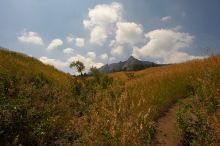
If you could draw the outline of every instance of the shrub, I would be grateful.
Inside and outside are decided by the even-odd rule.
[[[100,84],[101,77],[103,76],[101,72],[95,67],[91,67],[90,70],[91,73],[98,84]]]
[[[106,88],[111,85],[113,81],[113,78],[106,75],[104,75],[101,79],[101,83],[100,83],[102,88],[104,89],[108,89]]]
[[[130,80],[135,78],[135,74],[130,72],[128,73],[126,73],[126,75],[128,78]]]
[[[32,81],[34,85],[38,88],[40,88],[47,84],[49,84],[49,80],[47,79],[46,78],[43,73],[39,73],[35,76],[36,77],[32,79],[34,80]]]
[[[218,104],[215,94],[218,88],[213,82],[218,82],[219,79],[215,81],[212,80],[213,76],[217,76],[215,74],[211,75],[210,74],[212,73],[209,73],[205,72],[205,75],[201,78],[198,79],[195,85],[195,87],[193,87],[193,91],[195,94],[191,96],[191,98],[189,102],[183,104],[177,113],[177,126],[182,136],[182,141],[183,145],[190,145],[194,146],[201,145],[207,146],[212,144],[214,141],[215,134],[210,122],[211,117],[215,112],[217,108],[217,104]]]
[[[201,109],[200,109],[194,105],[190,104],[188,104],[183,107],[177,112],[177,126],[182,136],[182,144],[185,145],[201,145],[206,146],[210,145],[213,141],[213,130],[209,124],[208,117],[206,114],[202,113]]]

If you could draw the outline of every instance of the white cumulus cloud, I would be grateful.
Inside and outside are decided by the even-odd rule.
[[[96,5],[93,9],[89,9],[89,14],[88,12],[89,20],[85,21],[84,22],[84,26],[88,28],[88,26],[92,26],[97,25],[105,27],[107,27],[109,24],[114,23],[120,19],[121,19],[122,9],[122,5],[118,3],[114,2],[113,3],[109,5],[105,4]]]
[[[35,32],[24,32],[21,34],[22,35],[17,37],[18,41],[22,42],[23,43],[33,44],[38,45],[43,45],[44,44],[42,38]]]
[[[88,51],[87,56],[93,60],[97,59],[96,58],[96,56],[95,52],[89,52]]]
[[[100,58],[103,60],[107,60],[108,58],[108,57],[107,53],[104,53],[100,55]]]
[[[63,53],[68,54],[72,54],[74,51],[75,50],[71,48],[67,48],[63,50]]]
[[[69,35],[71,36],[67,36],[66,39],[67,43],[75,43],[75,47],[76,46],[80,48],[83,48],[85,45],[85,39],[80,37],[76,37]]]
[[[58,47],[59,46],[63,45],[63,41],[61,39],[55,38],[57,39],[52,40],[50,44],[48,45],[47,50],[52,50]]]
[[[111,54],[114,55],[118,55],[118,56],[122,55],[124,47],[123,49],[123,46],[117,46],[111,49]]]
[[[75,41],[75,45],[80,48],[83,48],[85,45],[85,40],[82,38],[76,38]]]
[[[177,63],[196,58],[201,58],[201,56],[194,56],[186,53],[180,50],[184,48],[188,48],[192,45],[194,38],[193,36],[187,33],[182,32],[178,32],[174,30],[168,29],[158,29],[148,32],[145,36],[150,40],[144,46],[140,48],[134,47],[133,50],[133,55],[137,57],[149,57],[156,58],[162,60],[163,63]]]
[[[40,61],[46,64],[51,65],[59,69],[62,69],[68,66],[67,62],[56,59],[53,59],[43,56],[39,58]]]
[[[121,17],[123,8],[121,4],[114,2],[108,5],[106,4],[102,4],[96,5],[93,9],[89,9],[88,17],[90,18],[83,21],[84,27],[90,30],[90,42],[94,44],[103,45],[105,42],[108,36],[112,31],[111,30],[115,24],[117,22],[122,19]]]
[[[106,30],[102,28],[104,27],[97,26],[93,29],[92,30],[90,36],[90,42],[96,44],[101,45],[106,41],[107,37]]]
[[[67,43],[71,43],[75,41],[73,40],[75,40],[73,36],[67,36],[66,39]]]
[[[86,29],[91,29],[93,26],[92,22],[89,20],[83,20],[83,24]]]
[[[117,25],[116,38],[116,42],[120,44],[127,44],[134,45],[141,42],[142,40],[143,42],[143,30],[141,25],[139,24],[137,24],[133,22],[118,22]]]

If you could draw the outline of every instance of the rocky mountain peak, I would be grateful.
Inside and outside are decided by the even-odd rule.
[[[120,71],[132,71],[139,70],[150,67],[156,66],[158,65],[152,62],[147,61],[143,61],[139,60],[132,56],[130,56],[127,60],[122,62],[123,61],[121,61],[117,63],[109,64],[105,65],[98,69],[103,73],[106,73]]]
[[[127,60],[128,62],[133,61],[139,61],[139,60],[132,56],[130,56]]]

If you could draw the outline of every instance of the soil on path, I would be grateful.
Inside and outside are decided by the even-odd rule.
[[[165,114],[165,115],[160,118],[159,119],[156,124],[155,133],[155,137],[151,145],[152,146],[180,146],[180,136],[178,134],[176,127],[176,111],[178,110],[179,106],[179,104],[174,104]]]
[[[180,105],[179,103],[175,103],[161,118],[160,117],[156,123],[155,132],[155,136],[151,146],[182,146],[180,142],[181,140],[179,135],[177,131],[176,124],[176,113],[178,110]],[[220,140],[220,99],[219,99],[218,103],[219,103],[218,107],[219,107],[214,115],[212,122],[212,126],[214,127],[216,134],[215,143],[214,141],[213,146],[219,146]],[[189,102],[189,100],[187,99],[183,99],[182,102],[185,103]]]

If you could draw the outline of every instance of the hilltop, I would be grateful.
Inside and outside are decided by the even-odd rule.
[[[132,56],[130,56],[127,60],[122,62],[123,61],[121,61],[117,63],[107,64],[103,66],[100,68],[99,69],[102,73],[106,73],[122,71],[136,71],[151,67],[162,66],[159,64],[157,64],[153,62],[147,61],[142,61],[137,59]]]

